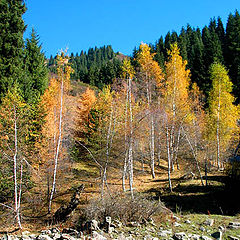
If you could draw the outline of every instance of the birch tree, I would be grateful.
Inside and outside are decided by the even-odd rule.
[[[6,159],[5,160],[5,164],[1,163],[4,168],[10,167],[12,175],[13,187],[12,191],[14,198],[14,206],[7,205],[1,204],[3,206],[11,210],[15,213],[16,220],[18,225],[20,229],[22,228],[21,223],[21,203],[23,180],[30,176],[25,176],[26,170],[24,170],[26,166],[25,159],[27,155],[27,150],[26,146],[28,130],[28,114],[27,116],[28,108],[26,104],[25,104],[18,91],[17,87],[12,88],[14,89],[9,90],[6,96],[2,99],[2,103],[0,109],[0,155],[2,160]]]
[[[145,86],[147,102],[148,106],[148,110],[150,111],[149,134],[149,145],[150,151],[151,173],[153,178],[155,178],[155,135],[154,112],[154,105],[157,101],[157,96],[160,94],[156,91],[161,87],[161,83],[163,79],[163,75],[162,71],[157,62],[153,60],[154,54],[150,53],[150,47],[146,44],[142,43],[140,46],[139,52],[137,56],[137,61],[138,61],[140,65],[141,77],[143,82]]]
[[[46,93],[50,98],[53,102],[49,102],[50,109],[47,109],[49,121],[53,123],[52,130],[49,125],[45,124],[45,132],[49,137],[53,138],[53,142],[52,149],[47,150],[54,153],[50,156],[52,156],[54,164],[54,167],[52,181],[52,185],[49,196],[49,204],[48,209],[50,213],[52,205],[53,196],[56,190],[56,185],[57,173],[59,158],[61,150],[63,123],[64,101],[64,96],[67,92],[69,88],[70,84],[70,75],[72,71],[71,67],[68,64],[68,59],[63,52],[62,54],[57,56],[57,62],[58,66],[57,70],[58,74],[58,78],[53,80],[53,86],[51,90]],[[52,136],[48,135],[52,132]]]
[[[234,135],[237,129],[237,122],[239,115],[238,108],[234,104],[235,100],[231,93],[232,91],[232,83],[229,78],[228,73],[225,67],[219,63],[215,63],[210,66],[210,71],[212,83],[212,88],[209,94],[209,99],[208,101],[209,105],[208,112],[207,137],[209,140],[213,140],[216,144],[216,163],[218,170],[222,167],[222,158],[221,154],[226,150],[229,145],[230,141]]]
[[[181,130],[181,126],[190,116],[190,111],[188,91],[189,85],[189,70],[186,70],[186,66],[187,62],[182,60],[176,43],[171,45],[171,49],[168,51],[169,55],[169,60],[166,64],[165,90],[164,95],[164,103],[166,114],[165,118],[166,128],[166,140],[168,160],[168,175],[170,178],[170,171],[174,171],[174,164],[177,160]]]
[[[123,170],[122,177],[122,186],[124,191],[126,190],[125,187],[125,181],[127,169],[128,169],[129,177],[129,182],[130,190],[132,198],[134,197],[133,192],[133,117],[132,96],[132,82],[135,72],[129,60],[125,59],[123,62],[122,71],[123,79],[126,79],[127,83],[126,85],[126,89],[125,94],[126,92],[125,110],[124,129],[125,127],[124,135],[124,139],[125,153]]]

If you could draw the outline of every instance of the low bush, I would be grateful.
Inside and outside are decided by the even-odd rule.
[[[163,203],[159,201],[147,199],[147,198],[140,195],[135,195],[134,199],[131,198],[131,195],[127,194],[116,194],[112,195],[105,196],[103,200],[97,199],[92,200],[87,207],[83,210],[81,218],[90,221],[94,219],[102,223],[104,222],[106,217],[109,216],[113,219],[118,220],[125,224],[132,221],[143,222],[149,219],[152,215],[164,213],[166,212],[166,208],[165,208]]]

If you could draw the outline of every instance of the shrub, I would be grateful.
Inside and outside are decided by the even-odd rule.
[[[159,201],[150,200],[140,195],[135,195],[135,199],[131,199],[131,196],[127,194],[115,194],[110,196],[106,196],[103,200],[96,199],[92,200],[89,204],[83,211],[81,218],[89,221],[93,219],[97,220],[102,223],[104,222],[106,217],[109,216],[113,219],[118,220],[125,224],[132,221],[143,222],[149,219],[152,215],[156,214],[160,214],[166,212],[166,208],[165,208],[163,203]]]

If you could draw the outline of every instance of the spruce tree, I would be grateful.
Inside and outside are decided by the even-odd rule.
[[[183,60],[187,60],[188,56],[187,55],[187,39],[186,32],[184,28],[182,28],[178,39],[178,44],[180,51],[180,55],[182,56]]]
[[[25,12],[26,8],[23,0],[14,0],[16,1],[8,0],[1,0],[0,3],[0,99],[6,94],[8,89],[14,85],[14,83],[21,81],[24,77],[23,64],[23,59],[24,55],[23,51],[24,45],[23,34],[26,28],[22,16]]]
[[[165,62],[164,55],[164,43],[162,35],[156,44],[155,50],[156,52],[155,59],[153,60],[156,60],[161,68],[164,69]]]
[[[204,55],[204,46],[201,37],[199,37],[197,32],[194,32],[193,36],[194,44],[192,45],[191,58],[191,78],[192,82],[196,82],[199,88],[203,91],[207,88],[209,88],[208,83],[208,81],[206,81],[206,68],[204,62],[203,53]]]
[[[24,61],[25,65],[25,69],[27,73],[28,77],[24,78],[24,80],[21,85],[22,89],[22,92],[24,97],[27,102],[32,102],[37,97],[43,94],[48,84],[48,71],[44,54],[42,51],[42,47],[39,43],[39,37],[34,30],[35,29],[32,29],[31,38],[26,40],[25,57]]]
[[[230,14],[228,20],[226,30],[226,39],[225,54],[226,64],[229,70],[229,74],[233,82],[234,86],[233,91],[238,103],[240,102],[240,50],[240,16],[237,10],[235,14],[235,15]]]

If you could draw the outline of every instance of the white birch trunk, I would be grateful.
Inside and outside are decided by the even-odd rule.
[[[133,189],[133,117],[132,110],[131,93],[131,80],[129,77],[129,105],[130,123],[130,130],[129,147],[128,163],[129,167],[129,182],[130,190],[132,198],[132,199],[134,198]]]
[[[55,157],[54,162],[54,170],[53,179],[52,188],[49,201],[49,209],[48,207],[49,213],[51,210],[53,195],[55,193],[56,187],[56,178],[57,172],[58,160],[60,149],[61,142],[62,138],[62,123],[63,107],[63,103],[64,85],[64,80],[62,75],[61,84],[61,88],[60,105],[59,122],[59,132],[57,144],[56,153],[54,157]]]
[[[155,176],[155,166],[154,151],[155,153],[154,146],[154,140],[155,142],[154,133],[154,119],[152,114],[151,117],[151,141],[150,139],[151,143],[151,167],[152,177],[154,180]]]
[[[169,135],[169,131],[168,124],[166,124],[166,142],[167,148],[168,164],[168,174],[169,188],[172,193],[171,175],[171,157],[170,150]]]
[[[122,176],[122,187],[124,192],[126,191],[125,182],[127,170],[127,164],[128,152],[128,148],[127,131],[128,114],[129,92],[129,81],[127,84],[126,98],[125,111],[125,125],[124,123],[125,129],[125,145],[124,143],[125,147],[125,153],[123,169]]]
[[[177,169],[179,170],[178,154],[179,146],[181,132],[181,128],[179,126],[177,141],[176,147],[174,151],[174,163],[178,164],[177,165]]]
[[[158,163],[160,167],[161,161],[161,134],[159,129],[158,138],[158,147],[157,151]]]
[[[176,71],[175,67],[176,63],[176,59],[174,59],[174,86],[173,91],[172,108],[173,113],[172,126],[170,136],[170,148],[171,164],[171,170],[174,171],[174,149],[175,141],[174,137],[175,133],[175,126],[176,110]]]
[[[219,129],[220,125],[219,127],[220,123],[220,96],[221,92],[220,81],[219,83],[219,90],[218,103],[217,118],[217,127],[216,131],[217,143],[217,166],[219,171],[220,167],[220,138],[219,134],[220,135],[219,131],[220,131]]]
[[[20,229],[22,229],[20,216],[20,212],[18,200],[18,191],[17,174],[17,164],[18,146],[18,139],[17,124],[17,120],[16,109],[14,105],[14,144],[15,146],[13,159],[14,165],[14,193],[15,211],[17,222],[19,226]]]
[[[193,156],[195,160],[197,169],[200,176],[202,186],[204,186],[203,180],[201,172],[197,158],[196,152],[195,152],[193,147],[190,141],[190,140],[187,135],[186,130],[185,132],[182,126],[182,129],[186,137],[188,143],[192,151]]]
[[[150,159],[151,173],[154,180],[155,176],[155,160],[154,155],[155,151],[154,146],[155,148],[154,143],[155,139],[154,138],[154,120],[153,113],[151,113],[150,130],[150,137],[149,141],[150,151]],[[151,110],[151,101],[152,103],[151,94],[151,90],[149,84],[150,86],[148,79],[147,73],[146,72],[147,88],[147,93],[148,107],[150,112]]]
[[[109,160],[110,145],[112,140],[110,140],[112,126],[113,112],[113,107],[111,104],[111,112],[109,125],[108,130],[107,136],[106,153],[106,162],[104,167],[102,179],[101,193],[101,197],[103,200],[104,192],[104,186],[106,182],[106,178],[107,168]]]

